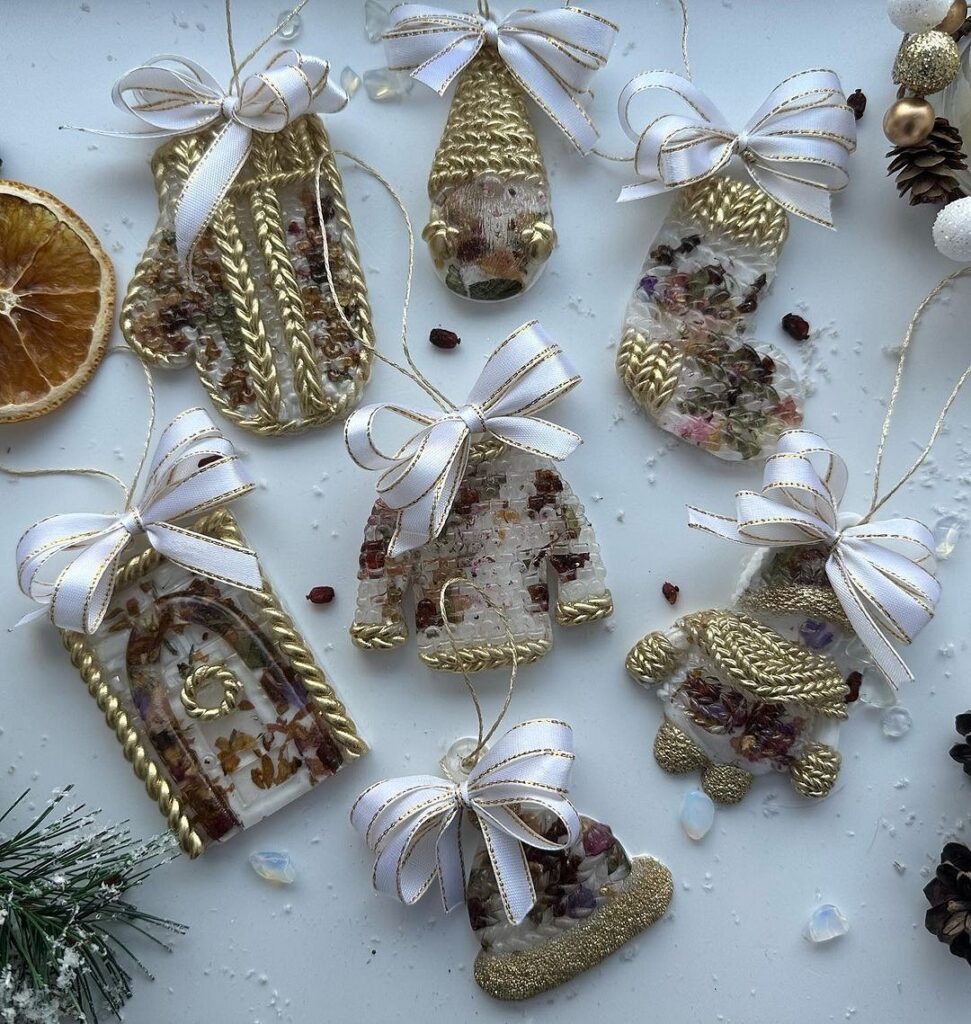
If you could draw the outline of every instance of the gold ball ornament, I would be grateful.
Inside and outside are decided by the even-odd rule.
[[[935,123],[935,113],[931,104],[925,99],[914,97],[905,97],[893,103],[886,113],[883,120],[883,129],[887,138],[894,146],[907,147],[918,145],[930,135]]]
[[[945,18],[936,26],[936,30],[951,35],[959,29],[967,19],[968,15],[968,7],[967,0],[954,0]]]
[[[900,46],[893,66],[893,81],[922,96],[938,92],[949,84],[958,72],[960,60],[957,44],[951,36],[943,32],[932,30],[907,37]]]

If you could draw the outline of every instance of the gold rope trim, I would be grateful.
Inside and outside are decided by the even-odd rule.
[[[113,730],[136,777],[143,782],[149,795],[156,803],[183,851],[191,858],[199,856],[204,850],[203,840],[190,823],[162,765],[142,743],[141,735],[125,711],[120,700],[104,678],[104,671],[85,635],[61,630],[62,641],[90,694],[104,714],[108,726]],[[332,688],[267,584],[267,589],[255,596],[270,620],[273,637],[287,656],[293,669],[301,678],[314,703],[335,731],[336,739],[348,761],[357,758],[368,749]],[[193,530],[224,541],[239,543],[241,538],[235,519],[228,510],[217,510],[192,525]],[[115,588],[120,590],[156,567],[163,558],[154,549],[149,548],[120,567],[115,576]]]
[[[433,651],[419,650],[418,657],[428,667],[437,671],[460,672],[477,672],[501,668],[514,664],[513,644],[506,643],[484,643],[461,645],[456,649],[448,648],[437,648]],[[537,640],[518,640],[515,644],[515,660],[518,665],[528,664],[543,658],[550,650],[552,645],[549,639]]]
[[[652,632],[644,637],[633,646],[626,657],[625,666],[629,674],[638,682],[644,684],[653,684],[658,682],[670,673],[676,667],[678,660],[678,652],[666,635],[660,632]]]
[[[523,92],[493,47],[484,47],[459,76],[456,90],[433,162],[428,181],[428,195],[434,203],[445,189],[465,183],[480,175],[491,174],[507,179],[546,178],[546,169],[535,134],[529,120]]]
[[[708,758],[698,745],[678,726],[666,719],[659,728],[655,737],[653,752],[657,765],[670,774],[684,774],[707,767],[710,763]]]
[[[555,608],[555,621],[562,626],[574,626],[581,625],[608,617],[613,613],[614,607],[611,592],[607,590],[604,594],[572,602],[558,602]]]
[[[777,256],[784,245],[788,232],[788,218],[784,209],[755,185],[726,177],[717,176],[681,190],[674,216],[692,220],[708,232],[720,233],[739,243],[749,244],[760,248],[768,258]]]
[[[523,1000],[553,989],[593,967],[659,920],[667,910],[673,895],[673,879],[667,867],[651,857],[638,856],[631,859],[631,873],[618,890],[611,892],[608,899],[589,917],[539,946],[500,954],[480,950],[474,965],[475,981],[486,993],[500,1000]]]
[[[684,362],[683,351],[679,346],[668,341],[649,339],[639,331],[629,327],[623,333],[617,352],[616,365],[619,376],[637,403],[648,412],[658,413],[674,394]]]
[[[702,787],[706,794],[715,802],[730,805],[740,802],[747,793],[753,781],[753,774],[738,766],[729,764],[709,764],[702,772]]]
[[[835,623],[847,629],[853,629],[835,593],[831,588],[802,585],[773,584],[744,592],[739,601],[740,605],[751,611],[766,611],[783,614],[797,614],[817,618]]]
[[[402,622],[374,624],[362,623],[353,623],[349,631],[353,645],[363,650],[391,650],[407,642],[408,632],[406,625]]]
[[[791,765],[789,771],[790,779],[794,789],[802,796],[817,799],[828,795],[837,781],[841,763],[841,756],[836,750],[823,744],[814,742],[810,744],[804,754]]]

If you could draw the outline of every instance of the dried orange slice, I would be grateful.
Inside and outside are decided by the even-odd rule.
[[[0,423],[29,419],[48,413],[76,393],[91,376],[103,356],[112,324],[115,295],[114,275],[110,259],[87,224],[77,214],[50,194],[17,182],[0,180]]]

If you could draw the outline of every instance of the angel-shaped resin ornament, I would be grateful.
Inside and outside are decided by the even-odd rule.
[[[536,321],[516,330],[493,353],[464,405],[434,414],[388,404],[361,408],[348,421],[346,435],[350,454],[362,467],[383,472],[360,552],[358,603],[350,636],[363,649],[386,650],[407,642],[405,602],[413,592],[419,658],[434,669],[474,671],[540,659],[552,646],[551,614],[562,625],[579,625],[609,616],[614,608],[597,542],[582,505],[551,461],[564,459],[582,441],[575,433],[533,416],[576,385],[580,379],[561,351]],[[421,429],[392,455],[383,455],[373,441],[373,420],[384,409],[423,425]],[[458,575],[468,582],[450,589],[444,606],[454,640],[448,638],[438,602],[445,581]]]
[[[739,492],[735,519],[690,509],[690,526],[763,549],[746,566],[731,607],[686,614],[667,630],[649,633],[630,650],[626,667],[636,680],[655,689],[664,706],[664,721],[655,738],[654,753],[659,766],[671,773],[701,772],[703,789],[717,802],[735,803],[745,795],[754,776],[774,770],[787,773],[795,791],[806,797],[824,797],[832,790],[840,770],[837,734],[868,675],[879,670],[893,686],[911,676],[891,641],[909,642],[931,617],[939,596],[932,537],[925,527],[911,519],[845,521],[838,514],[847,479],[842,459],[817,435],[797,429],[780,436],[776,452],[767,460],[762,492]]]
[[[594,73],[606,63],[618,27],[601,17],[571,5],[546,11],[518,10],[497,21],[485,0],[478,0],[478,12],[461,14],[422,4],[403,3],[393,8],[384,38],[389,68],[407,72],[442,95],[454,81],[457,87],[427,183],[431,212],[423,233],[439,275],[453,293],[475,300],[502,300],[524,292],[536,281],[557,243],[546,164],[529,119],[527,97],[537,104],[583,155],[595,145],[597,132],[577,97],[587,90]]]
[[[151,161],[160,207],[159,221],[130,282],[121,313],[121,329],[128,343],[149,364],[172,368],[194,363],[202,384],[221,413],[244,428],[267,436],[300,431],[344,416],[356,405],[370,372],[373,343],[368,295],[334,152],[318,112],[341,111],[348,98],[332,78],[328,62],[287,49],[274,56],[262,71],[242,77],[237,66],[228,90],[197,63],[182,57],[161,56],[121,77],[114,89],[115,103],[148,124],[147,137],[166,139]],[[326,235],[331,274],[344,317],[335,308],[322,246]]]
[[[682,190],[645,256],[626,310],[617,355],[617,372],[634,399],[662,429],[723,459],[740,460],[769,455],[780,433],[802,423],[803,387],[779,350],[749,338],[749,323],[771,283],[789,228],[788,213],[831,227],[830,194],[846,186],[848,154],[855,148],[855,120],[834,72],[815,70],[794,75],[777,86],[740,132],[734,131],[714,104],[688,80],[669,72],[652,72],[635,77],[622,92],[618,106],[623,127],[636,144],[635,169],[643,180],[622,189],[621,202],[677,189]],[[635,128],[632,110],[639,96],[653,89],[675,94],[691,108],[688,115],[665,114]],[[737,153],[752,182],[739,181],[721,174]]]

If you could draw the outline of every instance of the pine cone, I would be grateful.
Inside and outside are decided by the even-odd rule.
[[[948,944],[952,954],[964,958],[971,964],[971,851],[963,844],[952,842],[944,847],[936,875],[923,890],[931,906],[924,917],[927,930],[936,935],[940,941]]]
[[[956,731],[964,737],[964,742],[953,745],[949,751],[951,758],[963,765],[963,769],[966,774],[971,775],[971,710],[957,716],[955,723]]]
[[[920,144],[908,147],[898,146],[886,155],[891,158],[887,174],[896,174],[896,184],[901,197],[908,193],[911,206],[923,203],[945,204],[962,197],[964,193],[951,171],[967,169],[966,157],[962,150],[962,141],[959,131],[944,118],[938,117],[928,138]]]

